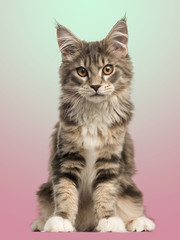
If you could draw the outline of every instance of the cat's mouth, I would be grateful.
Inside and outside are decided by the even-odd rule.
[[[96,93],[90,96],[91,97],[95,97],[99,96],[102,97],[106,95],[103,94]]]
[[[88,97],[88,99],[91,103],[92,102],[98,103],[104,101],[105,100],[107,96],[103,94],[95,93],[91,95]]]

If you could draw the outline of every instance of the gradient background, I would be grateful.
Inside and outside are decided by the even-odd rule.
[[[88,1],[68,0],[64,1],[20,0],[0,0],[0,120],[0,181],[1,185],[0,210],[0,234],[3,239],[59,239],[139,239],[178,239],[179,219],[180,210],[179,206],[180,198],[179,186],[180,148],[180,75],[179,70],[180,52],[179,48],[180,40],[180,32],[179,28],[180,18],[179,10],[180,6],[179,0],[164,1],[160,0],[119,1],[115,0]],[[100,40],[105,37],[112,26],[127,13],[129,32],[129,51],[134,63],[135,71],[133,86],[133,100],[136,106],[135,115],[130,128],[135,143],[137,172],[134,180],[143,192],[147,215],[155,219],[157,229],[151,233],[63,233],[32,233],[29,226],[32,221],[37,218],[37,206],[35,192],[41,183],[46,182],[48,174],[47,170],[49,153],[49,141],[53,126],[58,118],[59,87],[58,80],[58,69],[61,59],[56,39],[55,20],[71,29],[79,38],[87,40]]]

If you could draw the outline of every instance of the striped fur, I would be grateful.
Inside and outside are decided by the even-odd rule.
[[[58,44],[62,53],[62,64],[59,70],[62,93],[60,98],[59,119],[52,136],[51,153],[49,164],[49,179],[47,183],[43,184],[37,194],[42,216],[32,224],[32,231],[73,231],[74,227],[77,231],[126,231],[125,224],[128,229],[133,229],[138,225],[138,221],[142,223],[142,219],[132,223],[131,222],[143,216],[142,195],[133,182],[131,178],[135,171],[133,146],[131,138],[128,132],[128,125],[132,118],[133,106],[130,96],[130,88],[133,75],[131,61],[127,51],[128,34],[125,20],[118,22],[113,28],[105,39],[99,42],[89,42],[81,41],[63,26],[59,25],[57,27]],[[81,77],[76,70],[79,66],[85,68],[88,73],[86,77]],[[113,72],[109,75],[103,73],[103,69],[108,63],[113,67]],[[148,226],[144,226],[144,230],[148,230]],[[143,222],[148,222],[144,218]]]

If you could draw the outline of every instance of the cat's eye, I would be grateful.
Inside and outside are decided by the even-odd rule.
[[[88,73],[86,69],[82,67],[78,67],[80,68],[77,68],[77,72],[79,76],[84,77],[88,76]]]
[[[105,75],[110,75],[113,71],[113,66],[111,65],[107,65],[102,69],[104,70],[102,70]]]

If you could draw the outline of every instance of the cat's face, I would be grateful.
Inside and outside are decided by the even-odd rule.
[[[119,21],[113,28],[105,39],[99,42],[89,42],[81,41],[63,26],[58,26],[57,29],[58,41],[60,49],[62,53],[62,58],[63,62],[61,66],[61,78],[62,88],[66,91],[71,92],[72,96],[82,97],[91,102],[98,103],[103,101],[125,88],[129,85],[129,81],[132,76],[132,67],[131,62],[127,53],[127,41],[128,43],[127,24],[123,21]]]

